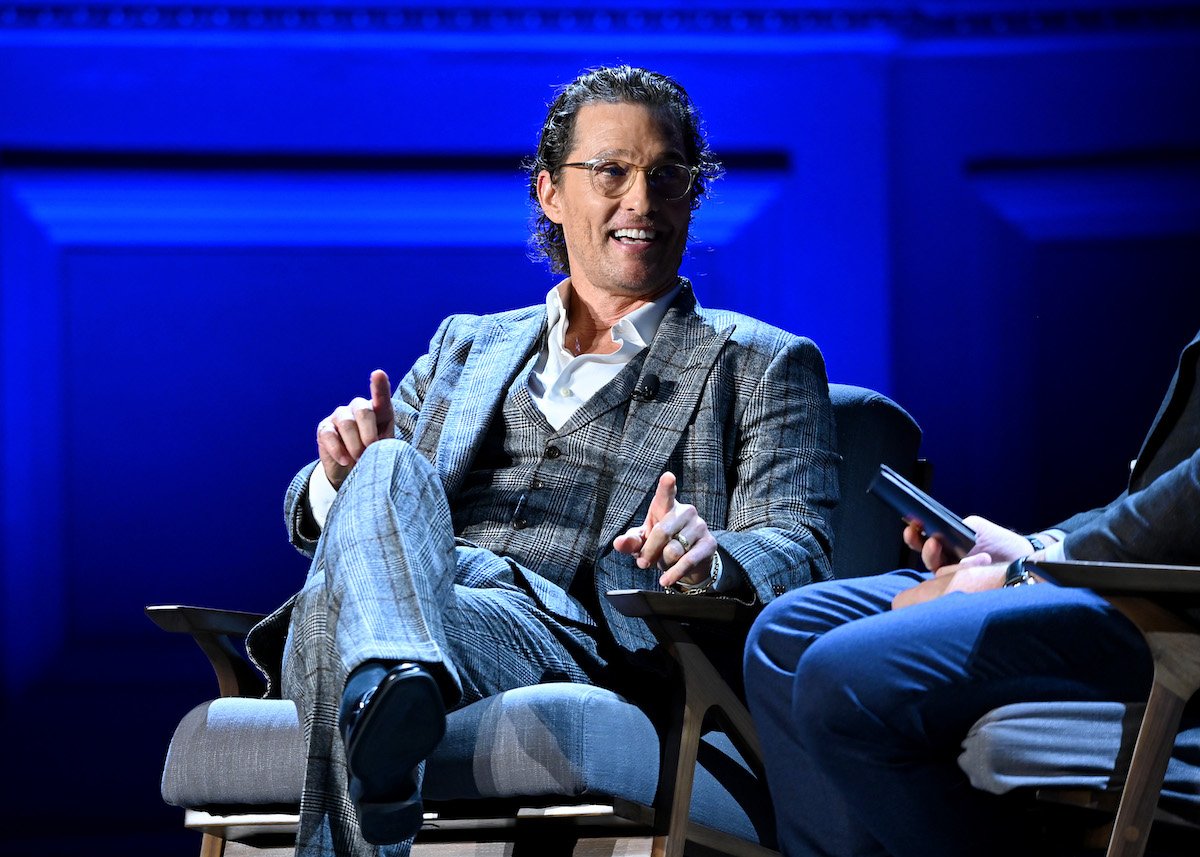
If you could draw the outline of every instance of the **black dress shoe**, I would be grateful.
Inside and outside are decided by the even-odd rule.
[[[404,663],[390,669],[376,687],[364,693],[359,702],[344,713],[340,726],[346,749],[350,796],[358,811],[360,827],[365,839],[373,844],[390,844],[403,841],[414,835],[421,826],[423,813],[416,768],[435,749],[445,732],[445,712],[441,693],[433,677],[420,665]]]

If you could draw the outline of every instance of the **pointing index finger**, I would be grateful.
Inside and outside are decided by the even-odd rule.
[[[669,471],[665,471],[660,478],[651,505],[651,515],[657,523],[674,509],[677,492],[677,481],[675,475]]]
[[[380,436],[391,437],[394,428],[395,414],[392,402],[390,381],[386,372],[380,368],[372,372],[370,377],[371,407],[374,413],[376,425]]]
[[[386,372],[380,368],[372,372],[370,378],[371,402],[373,409],[378,413],[381,407],[391,408],[391,392],[390,381]]]

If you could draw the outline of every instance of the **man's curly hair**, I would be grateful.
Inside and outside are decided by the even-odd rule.
[[[659,113],[679,131],[687,164],[700,167],[700,171],[690,192],[692,210],[696,209],[707,192],[708,185],[723,173],[722,167],[709,148],[700,115],[683,86],[668,76],[641,68],[622,65],[589,70],[560,89],[550,106],[540,136],[536,155],[528,162],[530,198],[533,206],[531,254],[534,258],[545,258],[553,271],[563,274],[570,273],[562,226],[549,220],[540,208],[537,191],[537,176],[546,169],[554,181],[558,180],[562,165],[573,148],[576,118],[581,107],[591,103],[625,103],[643,105]]]

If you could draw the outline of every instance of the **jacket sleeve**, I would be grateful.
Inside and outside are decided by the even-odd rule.
[[[816,345],[804,338],[794,338],[776,354],[751,390],[739,420],[739,437],[730,492],[729,518],[725,530],[714,533],[723,552],[731,557],[763,603],[797,586],[832,577],[830,514],[838,499],[838,456],[835,449],[834,421],[823,359]]]
[[[1200,536],[1195,523],[1200,504],[1200,449],[1139,491],[1124,494],[1109,506],[1064,522],[1068,531],[1063,544],[1068,559],[1081,560],[1175,564],[1200,564]]]

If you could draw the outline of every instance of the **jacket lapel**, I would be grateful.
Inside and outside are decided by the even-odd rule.
[[[1167,434],[1173,429],[1194,388],[1197,359],[1197,351],[1200,347],[1200,333],[1199,332],[1181,353],[1178,366],[1163,401],[1139,452],[1130,479],[1130,488],[1134,490],[1141,487],[1146,470]]]
[[[622,440],[620,459],[622,465],[615,478],[605,515],[599,546],[600,554],[606,553],[616,535],[643,522],[634,516],[645,514],[644,503],[652,496],[658,480],[693,416],[715,361],[734,330],[733,326],[717,331],[699,315],[690,285],[686,285],[664,317],[650,347],[638,381],[641,387],[651,375],[658,377],[658,391],[650,401],[631,400]]]
[[[514,322],[510,317],[503,323],[493,317],[488,318],[478,332],[464,366],[444,421],[437,449],[436,466],[448,497],[454,496],[467,472],[489,426],[492,416],[523,368],[545,325],[545,312]]]

